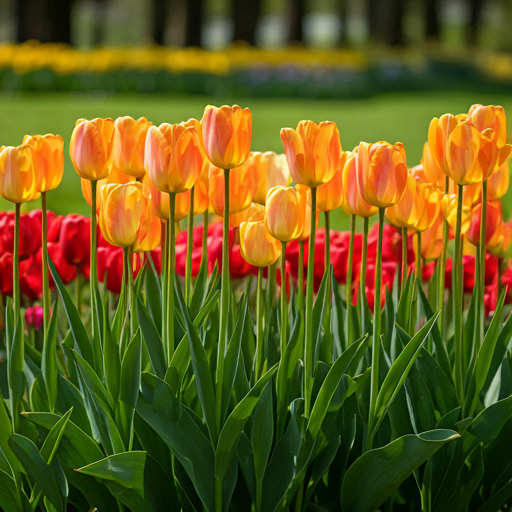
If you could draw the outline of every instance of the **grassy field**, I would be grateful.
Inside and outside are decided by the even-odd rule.
[[[192,117],[201,118],[205,105],[237,102],[242,106],[251,107],[253,117],[253,138],[252,149],[260,151],[271,150],[278,152],[283,151],[279,133],[281,127],[294,126],[302,119],[311,119],[318,122],[327,119],[338,123],[343,149],[351,149],[362,140],[370,141],[385,140],[390,142],[401,141],[405,145],[410,166],[416,165],[419,161],[431,118],[447,112],[458,113],[466,111],[474,103],[490,103],[503,105],[512,120],[512,96],[486,95],[466,93],[390,94],[366,100],[334,101],[247,99],[231,99],[196,97],[145,96],[141,95],[111,97],[94,95],[53,94],[21,96],[0,96],[0,145],[19,145],[25,134],[59,133],[68,144],[76,119],[81,118],[131,116],[136,118],[144,116],[157,125],[163,122],[176,123]],[[59,188],[48,194],[49,208],[61,214],[74,212],[88,214],[87,205],[81,194],[79,178],[72,166],[66,150],[66,166],[63,181]],[[332,226],[339,229],[348,229],[348,219],[340,212],[335,212]],[[24,205],[25,210],[37,207],[38,202]],[[9,210],[11,205],[0,201],[0,208]],[[506,212],[510,211],[506,204],[511,201],[503,201]]]

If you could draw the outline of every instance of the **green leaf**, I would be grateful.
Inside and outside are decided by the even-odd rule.
[[[410,334],[412,334],[411,329],[411,306],[413,299],[415,287],[414,284],[415,276],[412,272],[408,277],[403,287],[401,296],[398,305],[396,315],[396,323],[401,326],[404,330]]]
[[[375,512],[410,474],[422,464],[446,443],[459,437],[457,433],[451,430],[434,430],[417,435],[406,435],[381,448],[368,451],[356,460],[349,468],[343,481],[341,496],[341,505],[343,512]]]
[[[496,492],[488,499],[478,508],[477,512],[495,512],[502,509],[501,508],[512,496],[512,481],[507,482],[500,490]]]
[[[19,491],[13,478],[5,472],[0,469],[0,503],[1,509],[5,512],[23,512],[30,509],[30,506],[27,498],[24,492],[19,492]]]
[[[160,335],[156,326],[142,300],[139,296],[137,303],[138,316],[141,330],[148,350],[149,356],[154,373],[160,378],[164,378],[166,370],[165,358],[162,341]]]
[[[145,276],[146,298],[147,310],[149,313],[153,322],[157,326],[162,326],[162,293],[160,283],[160,279],[156,270],[150,253],[148,252],[147,254],[150,264],[145,266]],[[139,322],[140,320],[140,312],[139,314]]]
[[[48,330],[46,341],[43,346],[42,359],[42,363],[41,368],[45,384],[49,406],[51,411],[55,410],[57,399],[57,386],[58,372],[57,349],[57,331],[58,309],[58,299],[56,299],[53,310]]]
[[[216,414],[214,389],[207,358],[205,351],[196,328],[193,324],[187,307],[184,301],[179,284],[176,279],[175,287],[178,303],[184,319],[186,332],[187,332],[192,365],[196,383],[197,391],[201,404],[205,421],[212,439],[217,439],[216,422]]]
[[[104,361],[103,365],[105,374],[105,380],[112,402],[116,402],[119,397],[119,393],[121,370],[121,365],[119,353],[119,347],[117,343],[114,339],[108,315],[108,304],[106,300],[103,309],[103,326],[104,338],[103,353]]]
[[[382,420],[387,409],[397,394],[408,375],[410,369],[419,353],[420,348],[427,338],[440,313],[437,313],[416,333],[394,362],[385,378],[377,397],[375,408],[376,425],[371,435],[374,436]]]
[[[38,486],[44,490],[44,494],[59,512],[64,512],[65,508],[65,497],[62,496],[53,471],[45,461],[34,443],[29,439],[18,434],[13,434],[9,441],[9,445],[28,473],[34,480]]]
[[[60,296],[70,327],[74,340],[82,357],[94,368],[95,367],[92,346],[75,305],[62,281],[54,264],[50,258],[49,263],[50,270]]]
[[[228,470],[237,446],[238,440],[245,425],[256,405],[269,380],[277,370],[278,364],[276,364],[262,376],[246,396],[242,399],[231,413],[224,424],[219,437],[215,458],[215,478],[222,479]]]
[[[20,415],[22,408],[22,403],[24,383],[24,343],[23,324],[20,316],[15,326],[14,321],[12,308],[6,307],[6,329],[7,369],[10,409],[15,430],[19,430]]]
[[[307,427],[313,437],[316,437],[321,428],[322,423],[329,408],[332,399],[343,375],[346,373],[353,362],[358,363],[367,347],[368,337],[366,334],[363,338],[350,345],[348,349],[337,359],[330,369],[324,381],[316,399],[309,419]]]

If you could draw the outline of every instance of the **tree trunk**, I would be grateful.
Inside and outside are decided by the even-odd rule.
[[[106,22],[106,0],[94,0],[93,13],[93,31],[92,42],[93,46],[97,46],[102,44],[105,42]]]
[[[185,40],[184,42],[185,46],[202,46],[202,30],[203,26],[204,4],[204,0],[187,0],[186,7],[186,21]]]
[[[391,12],[389,17],[388,15],[389,25],[387,41],[390,45],[395,46],[403,45],[405,41],[404,28],[405,6],[407,0],[393,0],[390,2]]]
[[[425,15],[426,19],[425,30],[425,35],[427,40],[438,40],[440,35],[439,12],[439,0],[425,0]]]
[[[33,39],[42,42],[52,42],[52,32],[51,5],[49,0],[17,0],[17,42],[24,42]]]
[[[256,30],[260,12],[261,0],[233,0],[233,16],[234,30],[233,41],[243,41],[252,45],[256,45]]]
[[[295,43],[302,43],[304,39],[303,27],[304,23],[305,9],[305,0],[289,0],[289,25],[288,42]]]
[[[469,22],[467,28],[467,43],[471,46],[476,46],[478,42],[479,28],[481,21],[481,16],[483,9],[484,0],[468,0],[469,4],[470,14]]]
[[[155,44],[160,45],[164,45],[164,41],[165,37],[168,8],[168,0],[152,0],[152,37]]]
[[[71,15],[73,0],[53,0],[53,41],[62,43],[71,44]]]
[[[341,26],[340,33],[339,42],[340,46],[348,46],[348,0],[339,0],[339,14]]]

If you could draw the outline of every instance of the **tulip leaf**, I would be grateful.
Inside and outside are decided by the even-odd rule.
[[[345,475],[342,486],[341,497],[341,507],[343,512],[373,512],[378,509],[400,484],[414,471],[446,443],[460,437],[455,431],[438,429],[416,435],[410,434],[399,438],[384,447],[371,450],[365,453],[350,466]]]
[[[19,491],[13,478],[7,473],[0,469],[0,504],[4,512],[22,512],[30,510],[30,505],[24,492],[19,492]]]
[[[138,317],[143,336],[149,355],[150,361],[154,372],[159,378],[164,378],[166,369],[164,352],[161,337],[155,324],[144,304],[141,297],[139,296],[137,301]]]
[[[49,267],[60,297],[63,304],[67,319],[77,348],[81,355],[85,360],[90,365],[94,368],[94,356],[91,343],[87,334],[75,305],[62,281],[54,264],[50,258],[49,261]]]
[[[504,504],[512,498],[512,480],[507,483],[499,490],[496,492],[481,505],[476,512],[495,512],[501,509]]]
[[[147,310],[155,326],[161,329],[162,323],[162,294],[160,280],[150,253],[148,252],[147,254],[150,264],[145,266],[145,276],[146,298],[146,302]],[[138,310],[139,318],[141,313]]]
[[[121,369],[121,365],[119,351],[119,347],[117,343],[114,339],[108,315],[108,303],[106,300],[103,309],[104,339],[103,348],[104,368],[106,385],[113,403],[118,400],[119,392]]]
[[[57,399],[58,385],[57,387],[58,372],[57,349],[57,330],[58,308],[58,299],[56,299],[51,318],[46,339],[43,348],[41,369],[46,389],[49,406],[52,413],[55,409]]]

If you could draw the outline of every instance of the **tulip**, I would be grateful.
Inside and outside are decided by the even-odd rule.
[[[299,238],[302,233],[305,224],[306,196],[295,187],[285,187],[279,186],[268,191],[266,203],[266,213],[265,224],[271,236],[282,242],[287,242]]]
[[[254,216],[261,214],[264,220],[265,214],[265,207],[260,204],[256,203],[252,203],[248,208],[242,211],[235,214],[230,215],[230,227],[234,228],[239,227],[243,222],[247,222]]]
[[[490,247],[488,247],[490,253],[500,258],[505,259],[510,256],[510,249],[512,242],[512,222],[503,222],[500,224],[498,229],[499,233],[497,238],[494,244]]]
[[[456,229],[458,194],[445,194],[441,201],[441,209],[445,218],[452,229]],[[471,220],[472,206],[468,206],[463,203],[461,215],[461,234],[464,235],[468,230]]]
[[[106,277],[106,287],[108,291],[118,294],[121,292],[123,280],[123,249],[116,247],[100,247],[98,250],[98,278],[100,282],[104,282]],[[141,268],[140,260],[136,257],[134,266],[132,266],[130,276],[132,280],[136,277]]]
[[[413,228],[419,220],[421,213],[418,195],[418,190],[419,184],[410,173],[407,177],[407,183],[404,194],[398,203],[386,209],[386,215],[391,224],[399,228]]]
[[[148,200],[142,214],[140,225],[137,234],[137,238],[133,250],[136,252],[149,252],[155,250],[160,243],[162,230],[161,221],[153,212]]]
[[[60,242],[64,258],[69,265],[80,266],[89,265],[90,261],[90,219],[77,214],[72,214],[65,217],[61,225]]]
[[[252,118],[249,108],[243,109],[236,105],[232,107],[227,106],[215,107],[210,105],[206,107],[201,123],[204,148],[207,156],[213,165],[223,170],[236,168],[244,163],[249,156],[252,136]]]
[[[242,255],[247,262],[257,267],[266,267],[273,264],[281,256],[281,245],[278,240],[270,234],[265,225],[265,217],[263,212],[255,215],[248,220],[241,223],[240,228],[240,246]]]
[[[250,173],[254,183],[254,194],[253,201],[260,204],[265,205],[266,197],[269,189],[278,186],[289,186],[291,179],[285,155],[272,152],[258,153],[260,152],[252,152],[249,158]]]
[[[112,151],[113,159],[113,166],[128,175],[137,178],[143,177],[145,173],[144,162],[146,136],[149,129],[152,124],[143,117],[136,121],[130,116],[116,118],[113,139],[113,147]]]
[[[32,307],[28,307],[25,312],[25,324],[30,328],[38,332],[43,326],[43,308],[39,306],[34,306]]]
[[[495,247],[499,244],[500,228],[502,221],[502,212],[501,203],[498,199],[493,201],[488,201],[487,204],[486,229],[485,230],[486,236],[485,240],[486,246]],[[467,240],[477,247],[480,243],[480,229],[482,213],[482,202],[473,209],[471,221],[468,229],[466,233]]]
[[[20,204],[35,199],[37,195],[38,179],[35,173],[33,162],[33,150],[29,145],[23,144],[21,146],[15,147],[0,147],[0,195],[6,200],[16,204]]]
[[[20,216],[19,227],[19,253],[20,259],[24,259],[36,253],[41,246],[41,223],[37,217],[31,212],[30,214],[24,214]],[[0,218],[0,254],[5,252],[14,253],[15,212],[6,212]]]
[[[509,183],[509,168],[508,163],[506,160],[488,179],[487,188],[487,192],[489,199],[499,199],[504,196],[508,189]]]
[[[340,166],[330,181],[318,187],[317,192],[317,209],[322,212],[328,212],[336,209],[342,205],[344,197],[343,190],[343,172],[346,156],[344,152],[340,161]]]
[[[443,215],[441,209],[439,209],[438,214],[432,225],[422,233],[421,242],[421,255],[426,260],[433,260],[439,258],[441,255],[443,247]]]
[[[432,153],[428,141],[424,145],[422,158],[421,161],[422,168],[425,175],[426,181],[433,183],[444,183],[446,177],[441,166],[437,162]]]
[[[281,137],[291,175],[295,182],[312,188],[316,188],[330,181],[339,167],[342,151],[338,129],[335,123],[326,121],[319,124],[312,121],[301,121],[295,130],[286,127],[281,130]]]
[[[114,124],[113,120],[109,118],[103,119],[97,118],[91,121],[80,119],[77,121],[71,137],[70,146],[70,156],[76,171],[81,178],[93,181],[101,180],[107,177],[110,171],[112,156]]]
[[[249,207],[253,198],[253,189],[252,182],[248,177],[249,166],[245,164],[229,171],[229,186],[230,192],[237,192],[230,194],[229,205],[229,214],[239,213]],[[209,192],[210,204],[215,212],[220,216],[224,217],[225,202],[224,171],[216,167],[211,167],[209,178]]]
[[[428,134],[428,144],[429,150],[434,161],[444,174],[450,176],[447,161],[447,147],[449,143],[449,139],[452,132],[459,122],[459,119],[451,114],[445,114],[439,118],[433,118],[430,124]]]

